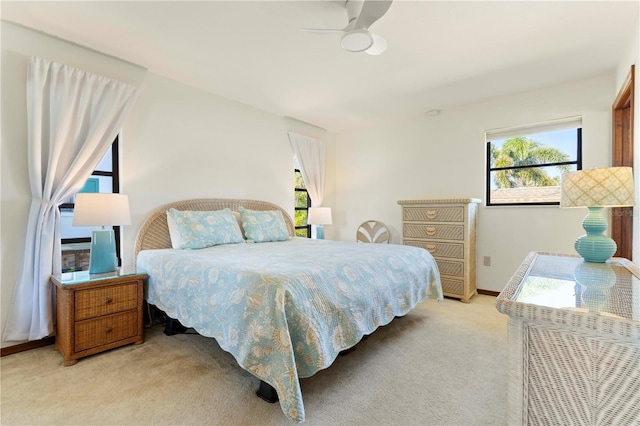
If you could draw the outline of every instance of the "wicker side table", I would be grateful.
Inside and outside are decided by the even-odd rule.
[[[50,281],[55,285],[56,299],[56,348],[64,355],[64,366],[73,365],[80,358],[131,343],[139,344],[143,343],[143,284],[148,275],[136,273],[135,269],[119,269],[113,273],[99,274],[90,274],[86,271],[60,274],[52,276]]]
[[[604,264],[586,263],[580,257],[537,253],[529,254],[495,302],[499,311],[508,315],[509,353],[509,425],[548,424],[579,425],[640,424],[640,270],[628,260],[615,258]]]

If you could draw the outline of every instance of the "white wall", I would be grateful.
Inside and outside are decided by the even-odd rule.
[[[397,200],[424,198],[485,198],[485,130],[540,122],[559,118],[583,115],[583,168],[610,165],[611,149],[611,104],[615,95],[613,88],[615,75],[611,74],[483,103],[445,111],[435,117],[427,117],[356,132],[335,135],[336,165],[336,191],[334,211],[334,225],[326,227],[328,237],[344,240],[354,240],[356,227],[364,220],[377,219],[386,223],[392,231],[392,242],[401,244],[401,210]],[[517,267],[529,251],[573,253],[573,241],[585,232],[580,225],[587,209],[560,209],[554,206],[516,207],[487,207],[483,205],[479,210],[477,235],[478,289],[501,291]],[[483,266],[483,256],[491,256],[492,267]]]
[[[174,201],[190,198],[245,198],[265,200],[279,205],[293,213],[293,166],[292,155],[283,118],[198,90],[153,74],[148,74],[142,87],[142,92],[123,128],[121,192],[129,194],[132,214],[132,225],[124,229],[123,243],[124,263],[133,264],[132,251],[135,235],[143,220],[158,206]]]
[[[632,255],[634,262],[638,265],[640,258],[640,180],[639,176],[640,166],[640,63],[640,11],[639,18],[637,22],[628,47],[624,56],[619,63],[616,71],[615,90],[617,95],[629,74],[632,65],[635,65],[634,88],[634,128],[633,132],[634,136],[634,167],[635,189],[635,196],[636,206],[634,210],[633,228],[634,232]]]

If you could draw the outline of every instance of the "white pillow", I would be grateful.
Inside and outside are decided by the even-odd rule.
[[[171,215],[168,210],[166,213],[169,232],[172,246],[172,248],[176,249],[180,249],[182,246],[182,240],[176,223],[174,219],[172,213]]]

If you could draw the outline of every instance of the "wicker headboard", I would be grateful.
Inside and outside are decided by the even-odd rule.
[[[219,210],[228,208],[237,213],[239,206],[252,210],[280,210],[283,214],[289,233],[292,237],[295,236],[295,228],[292,219],[285,210],[274,204],[267,202],[255,200],[231,199],[191,199],[171,203],[164,205],[153,211],[149,217],[143,223],[136,237],[134,253],[134,265],[139,251],[149,249],[172,248],[166,217],[166,213],[170,208],[174,208],[178,210],[209,211]]]

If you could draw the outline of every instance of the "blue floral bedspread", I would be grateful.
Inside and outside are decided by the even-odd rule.
[[[350,348],[377,328],[390,322],[394,317],[404,315],[425,298],[443,299],[438,269],[432,256],[424,249],[394,244],[367,244],[293,238],[279,242],[226,244],[198,250],[146,250],[139,253],[136,266],[150,275],[147,301],[202,335],[215,338],[221,347],[235,357],[240,366],[277,389],[282,411],[294,423],[304,422],[305,416],[299,378],[309,377],[332,364],[340,351]]]

